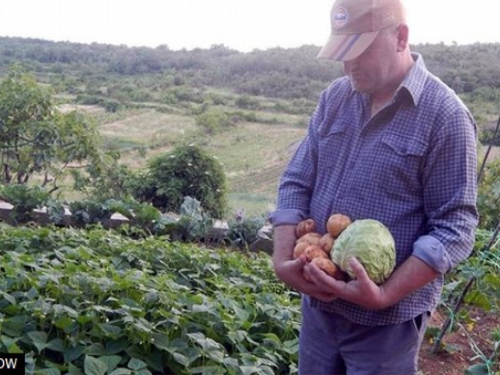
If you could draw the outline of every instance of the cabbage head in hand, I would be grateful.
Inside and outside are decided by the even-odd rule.
[[[361,219],[353,222],[343,231],[335,241],[330,254],[332,261],[340,267],[342,271],[346,272],[352,279],[356,277],[349,263],[350,257],[355,257],[364,267],[370,279],[379,285],[388,279],[395,266],[395,243],[393,237],[387,227],[377,220],[371,219]]]

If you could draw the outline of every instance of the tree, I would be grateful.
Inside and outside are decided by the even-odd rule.
[[[63,113],[57,109],[50,89],[38,84],[34,76],[23,71],[15,65],[10,71],[8,75],[0,84],[0,181],[4,184],[27,184],[34,175],[40,175],[43,179],[40,185],[45,186],[51,182],[53,191],[58,189],[56,181],[70,163],[80,165],[86,162],[98,163],[101,155],[98,148],[99,138],[95,125],[89,117],[75,111],[67,113]]]

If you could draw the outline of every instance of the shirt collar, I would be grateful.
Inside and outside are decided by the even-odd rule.
[[[397,90],[395,96],[393,97],[397,99],[401,95],[400,93],[402,89],[409,94],[412,101],[415,106],[417,105],[421,97],[428,74],[423,58],[420,54],[416,53],[412,53],[412,57],[414,61],[414,63],[412,67]],[[350,96],[355,95],[353,94],[359,93],[351,87]]]
[[[414,59],[414,63],[412,67],[404,79],[397,91],[395,97],[397,98],[400,94],[401,90],[405,90],[409,95],[415,107],[418,103],[422,94],[428,74],[423,58],[420,54],[412,53],[412,58]]]

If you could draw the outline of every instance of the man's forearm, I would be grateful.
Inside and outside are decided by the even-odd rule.
[[[295,245],[296,237],[295,233],[296,225],[282,225],[274,227],[273,232],[273,263],[275,271],[277,275],[280,279],[282,278],[280,265],[283,264],[284,261],[292,259],[293,253],[293,249]]]
[[[399,267],[395,270],[388,281],[381,286],[384,303],[383,302],[384,307],[392,306],[393,305],[410,294],[432,281],[439,275],[439,273],[427,265],[427,264],[416,257],[411,256]]]

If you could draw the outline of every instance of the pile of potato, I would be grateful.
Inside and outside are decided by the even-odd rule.
[[[348,216],[341,214],[332,214],[327,221],[327,233],[323,235],[316,232],[316,225],[313,219],[308,219],[301,222],[297,225],[296,232],[297,239],[292,258],[296,259],[303,254],[306,256],[308,262],[316,264],[318,267],[329,275],[339,280],[348,280],[348,275],[340,269],[340,267],[333,262],[329,256],[335,241],[345,228],[351,224],[351,220]],[[304,272],[304,277],[309,281],[309,276]]]

